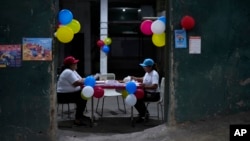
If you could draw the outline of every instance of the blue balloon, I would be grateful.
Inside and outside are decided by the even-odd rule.
[[[126,84],[126,89],[129,94],[134,94],[137,88],[136,84],[134,84],[136,83],[131,81]]]
[[[157,19],[165,23],[166,25],[166,17],[164,16],[162,16]]]
[[[87,86],[89,86],[94,87],[96,83],[96,82],[95,78],[92,76],[87,76],[84,81],[84,85]]]
[[[73,15],[71,11],[66,9],[62,9],[59,13],[59,17],[58,18],[59,22],[63,25],[67,25],[68,24],[72,21],[73,17]]]
[[[102,48],[102,51],[106,53],[109,53],[110,50],[108,45],[104,45]]]

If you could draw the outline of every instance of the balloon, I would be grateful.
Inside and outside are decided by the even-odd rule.
[[[101,87],[96,86],[95,88],[94,86],[94,92],[93,96],[96,98],[100,98],[104,96],[104,89]]]
[[[82,90],[81,94],[85,97],[88,98],[92,97],[94,93],[94,89],[90,86],[85,86]]]
[[[59,13],[59,15],[58,19],[61,24],[65,25],[69,24],[72,20],[73,18],[73,14],[71,13],[72,12],[66,9],[62,9]]]
[[[97,41],[97,46],[99,47],[103,47],[105,45],[104,41],[100,40]]]
[[[80,23],[78,23],[80,22],[74,19],[70,22],[70,23],[65,26],[67,26],[71,28],[73,30],[74,34],[78,33],[80,31],[81,27]]]
[[[102,51],[106,53],[110,52],[108,51],[110,50],[108,45],[104,45],[102,48]]]
[[[144,90],[142,89],[137,89],[135,93],[136,98],[138,99],[142,99],[144,96]]]
[[[165,33],[164,32],[160,34],[153,34],[152,39],[153,44],[158,47],[162,47],[165,46],[166,39],[165,38]]]
[[[85,97],[82,93],[81,96],[81,98],[85,100],[87,100],[91,98],[90,96],[89,98]]]
[[[66,26],[61,26],[57,29],[56,34],[56,35],[59,41],[63,43],[67,43],[71,41],[73,39],[74,35],[73,30],[70,28]]]
[[[164,22],[163,22],[160,20],[156,20],[152,23],[151,28],[152,32],[155,34],[160,34],[164,32],[166,27]]]
[[[105,46],[106,45],[110,45],[112,42],[111,38],[108,37],[104,39]]]
[[[153,33],[151,29],[152,21],[150,20],[146,20],[142,22],[140,26],[140,29],[143,34],[148,35],[152,35]]]
[[[84,84],[85,86],[89,86],[94,87],[96,83],[96,81],[94,77],[92,76],[87,76],[84,80]]]
[[[132,94],[128,95],[125,99],[125,103],[130,106],[134,106],[136,104],[137,100],[135,95]]]
[[[162,16],[157,19],[159,20],[166,24],[166,17],[164,16]]]
[[[189,30],[193,28],[195,24],[195,19],[194,21],[193,17],[189,16],[184,16],[181,21],[181,24],[182,28],[186,29],[184,30]]]
[[[121,93],[123,98],[126,98],[128,96],[128,92],[126,90],[122,90]]]
[[[129,94],[132,94],[136,91],[137,87],[135,82],[130,81],[130,83],[129,81],[126,85],[126,89]]]

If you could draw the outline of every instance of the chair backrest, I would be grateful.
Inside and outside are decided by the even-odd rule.
[[[165,88],[165,77],[162,77],[160,85],[160,101],[163,102],[164,101],[163,98],[164,100],[165,90],[164,92]]]
[[[99,76],[99,80],[115,80],[115,74],[113,73],[106,73],[104,74],[100,74]]]

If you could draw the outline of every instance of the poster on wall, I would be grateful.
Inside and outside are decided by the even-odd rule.
[[[16,44],[12,45],[0,45],[0,68],[13,67],[20,67],[21,65],[21,45],[19,44]]]
[[[190,36],[189,39],[189,54],[201,54],[201,37],[199,36]]]
[[[174,35],[175,39],[175,48],[187,48],[187,45],[186,32],[185,30],[175,30],[175,37]]]
[[[22,51],[23,49],[23,60],[26,61],[51,61],[52,59],[52,39],[50,38],[23,38]]]

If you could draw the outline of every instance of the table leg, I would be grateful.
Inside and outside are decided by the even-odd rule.
[[[93,96],[91,99],[91,118],[90,123],[91,121],[90,126],[93,127],[94,121],[94,115],[93,110],[94,106],[93,108],[94,103]]]
[[[133,106],[131,106],[131,123],[132,127],[135,127],[135,123],[133,115]]]

